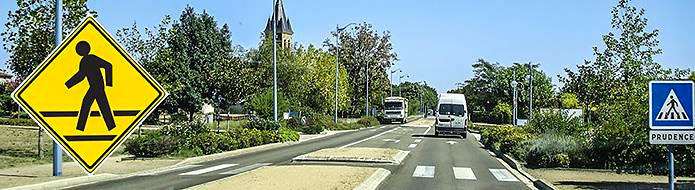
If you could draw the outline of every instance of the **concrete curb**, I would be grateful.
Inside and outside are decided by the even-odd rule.
[[[533,183],[534,187],[538,188],[540,190],[557,190],[557,189],[553,184],[546,181],[542,179],[537,179],[523,170],[523,168],[519,162],[507,155],[496,149],[492,148],[493,153],[498,157],[502,159],[505,163],[517,171],[526,178]]]
[[[354,157],[332,156],[309,156],[310,153],[298,156],[292,159],[292,162],[355,162],[366,163],[381,164],[396,165],[400,165],[401,163],[407,156],[411,152],[407,151],[400,151],[394,155],[391,159],[377,159],[366,157]]]
[[[92,183],[100,181],[108,180],[113,179],[118,177],[118,175],[106,173],[99,174],[88,176],[83,176],[63,179],[57,180],[41,183],[22,186],[8,188],[5,190],[34,190],[53,189],[57,189],[77,184],[88,183]]]
[[[275,143],[263,145],[241,149],[225,152],[208,155],[200,156],[196,157],[188,158],[174,165],[175,166],[179,166],[189,164],[193,164],[198,163],[220,159],[228,157],[231,157],[240,155],[254,152],[258,152],[280,147],[288,146],[292,145],[297,144],[311,140],[319,139],[333,135],[351,131],[347,130],[345,131],[338,131],[334,133],[326,133],[319,136],[307,139],[300,141],[287,142],[281,143]]]
[[[142,175],[152,174],[164,172],[175,169],[181,168],[182,166],[209,161],[256,152],[262,151],[274,148],[293,145],[310,140],[318,139],[337,134],[351,131],[347,130],[345,131],[338,131],[334,133],[330,133],[301,141],[297,141],[281,143],[275,143],[263,145],[241,149],[209,155],[194,157],[185,159],[173,165],[149,170],[120,175],[104,173],[105,174],[98,174],[90,176],[82,176],[40,183],[8,188],[8,190],[41,189],[56,189],[67,188],[84,185],[107,181],[116,180]]]
[[[378,188],[381,183],[382,182],[389,176],[391,172],[388,170],[382,168],[378,168],[371,176],[359,185],[353,189],[356,190],[374,190]]]

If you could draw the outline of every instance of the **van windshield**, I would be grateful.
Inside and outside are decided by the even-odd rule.
[[[399,110],[403,109],[403,103],[401,102],[385,102],[384,105],[385,110]]]
[[[440,104],[439,109],[439,114],[444,115],[454,115],[461,116],[465,115],[465,108],[463,105],[455,104]]]

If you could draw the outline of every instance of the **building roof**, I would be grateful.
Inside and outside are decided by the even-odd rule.
[[[277,33],[288,34],[293,34],[293,32],[289,18],[286,15],[284,9],[284,5],[282,0],[277,0],[274,7],[274,11],[273,13],[268,20],[266,25],[265,32],[266,33],[272,33],[273,28],[272,27],[272,22],[273,16],[274,15],[277,15],[277,20],[276,29]]]

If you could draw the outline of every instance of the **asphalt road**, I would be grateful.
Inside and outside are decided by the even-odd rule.
[[[468,139],[461,139],[457,137],[447,138],[428,136],[413,136],[413,134],[422,134],[429,129],[425,127],[400,127],[396,125],[385,125],[380,127],[336,134],[328,137],[306,141],[301,143],[227,158],[198,164],[161,172],[74,187],[69,189],[181,189],[216,180],[268,165],[279,165],[298,164],[289,162],[294,157],[321,149],[346,146],[353,147],[365,147],[392,148],[409,151],[409,155],[401,165],[368,165],[356,163],[342,164],[372,167],[381,167],[392,171],[391,176],[381,184],[380,189],[480,189],[529,189],[526,185],[518,180],[514,175],[477,143],[471,134]],[[433,129],[427,133],[433,135]]]
[[[467,139],[462,139],[458,136],[444,137],[434,137],[434,130],[423,127],[399,127],[397,130],[352,146],[357,147],[369,147],[392,148],[409,151],[409,155],[400,166],[383,166],[392,172],[390,177],[380,185],[380,189],[406,190],[439,189],[529,189],[526,184],[522,183],[513,173],[479,144],[473,135],[469,134]],[[421,135],[427,132],[427,135]]]
[[[369,128],[356,131],[340,133],[324,138],[310,140],[297,144],[275,148],[213,161],[200,163],[193,166],[183,167],[179,169],[145,175],[137,176],[116,180],[102,182],[69,188],[75,190],[99,189],[103,190],[142,189],[149,189],[153,190],[162,189],[181,189],[216,180],[257,168],[266,165],[283,165],[288,164],[294,157],[324,148],[338,147],[355,142],[393,128],[398,125],[388,125],[380,128],[370,129]]]

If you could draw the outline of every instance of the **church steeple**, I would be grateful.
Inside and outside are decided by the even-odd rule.
[[[277,15],[276,20],[277,18],[276,27],[277,41],[279,45],[283,48],[291,47],[291,43],[293,32],[289,18],[286,16],[284,7],[283,0],[276,0],[274,8],[273,13],[268,20],[264,32],[269,35],[273,30],[272,26],[273,20],[273,15]]]

